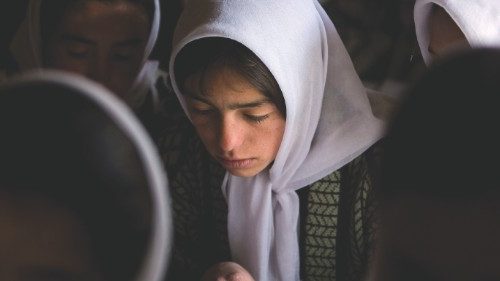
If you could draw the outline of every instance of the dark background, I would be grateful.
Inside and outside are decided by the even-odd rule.
[[[421,60],[413,29],[413,16],[412,11],[414,0],[325,0],[321,2],[334,22],[350,54],[356,69],[362,80],[372,85],[376,88],[387,78],[404,81],[413,76],[415,65],[419,64]],[[0,0],[0,69],[11,69],[15,65],[9,55],[8,49],[10,42],[25,14],[28,0]],[[171,40],[176,23],[181,11],[181,0],[161,0],[162,18],[159,38],[152,56],[160,61],[163,69],[168,69],[168,60],[171,48]]]

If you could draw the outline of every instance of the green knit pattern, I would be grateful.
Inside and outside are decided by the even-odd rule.
[[[334,172],[322,179],[309,186],[307,201],[307,212],[305,220],[305,230],[302,261],[303,279],[309,281],[338,280],[350,280],[354,281],[363,279],[368,261],[373,233],[372,221],[373,211],[372,200],[370,192],[373,180],[368,172],[368,160],[363,154],[341,169]],[[337,245],[341,245],[344,250],[342,268],[337,264],[338,252]],[[339,227],[340,214],[347,223],[346,229]],[[339,210],[342,202],[345,206],[343,210]],[[345,231],[344,235],[340,236],[339,231]]]
[[[308,214],[305,223],[305,230],[306,234],[304,239],[303,250],[305,254],[303,260],[305,272],[302,274],[309,280],[335,280],[335,258],[336,236],[338,214],[338,210],[340,195],[340,172],[336,171],[310,186],[307,206],[308,208]]]

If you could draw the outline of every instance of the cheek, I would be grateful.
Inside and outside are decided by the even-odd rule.
[[[272,129],[273,132],[275,132],[274,142],[276,146],[280,146],[283,139],[283,137],[285,129],[286,122],[284,119],[280,119],[279,121],[275,123],[274,127]]]
[[[88,60],[82,59],[75,59],[67,55],[66,51],[63,46],[59,45],[60,44],[55,44],[49,51],[47,55],[46,63],[49,67],[61,70],[63,70],[83,75],[87,75],[89,68],[90,64]]]
[[[270,126],[263,131],[258,134],[258,137],[254,138],[259,142],[259,147],[266,150],[266,152],[272,160],[276,157],[282,142],[285,126],[285,120],[280,120],[279,122],[275,122]]]
[[[126,93],[132,88],[135,81],[139,73],[140,69],[140,64],[137,62],[122,64],[124,63],[114,63],[112,60],[109,64],[109,68],[107,76],[106,81],[102,81],[103,84],[114,92],[120,95],[124,95]]]
[[[199,136],[203,142],[206,146],[210,146],[215,143],[216,139],[217,139],[216,132],[216,128],[213,122],[204,118],[197,117],[194,115],[192,115],[191,119],[194,126]]]
[[[190,110],[190,117],[193,124],[196,128],[196,129],[200,131],[204,130],[208,130],[208,131],[217,129],[216,128],[215,121],[213,116],[201,115],[194,113]]]
[[[131,88],[135,80],[138,75],[138,66],[113,66],[110,70],[109,76],[109,80],[107,84],[114,88],[119,88],[123,90],[121,91],[125,91],[130,88]]]

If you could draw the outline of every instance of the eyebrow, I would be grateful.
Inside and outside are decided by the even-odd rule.
[[[68,41],[81,43],[91,45],[95,45],[98,43],[94,41],[77,35],[69,34],[64,34],[61,36],[63,40]],[[133,38],[114,44],[114,47],[134,47],[139,45],[143,43],[144,40],[139,38]]]
[[[96,45],[96,42],[83,37],[78,36],[70,34],[62,34],[62,36],[61,36],[64,41],[69,41],[81,43],[91,45]]]
[[[259,100],[243,103],[237,103],[231,104],[225,107],[231,110],[242,109],[254,108],[262,106],[266,104],[272,103],[271,99],[266,98],[264,98]],[[202,97],[196,95],[190,95],[191,98],[202,102],[207,104],[212,105],[209,101]]]

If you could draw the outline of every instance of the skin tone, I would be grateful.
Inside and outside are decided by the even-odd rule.
[[[500,233],[498,194],[494,194],[482,197],[476,200],[440,200],[425,198],[417,194],[405,194],[390,202],[384,203],[381,214],[381,222],[377,236],[377,241],[371,280],[377,281],[422,280],[436,281],[495,280],[500,280],[500,244],[498,240]]]
[[[48,43],[47,49],[47,66],[76,73],[83,75],[102,84],[119,96],[124,97],[131,88],[141,66],[149,33],[149,20],[146,12],[142,6],[125,1],[104,2],[92,0],[88,1],[81,1],[74,5],[64,16],[58,30]]]
[[[242,267],[236,263],[232,262],[224,262],[216,265],[209,269],[202,278],[202,281],[254,281],[254,280],[248,271],[247,271]]]
[[[284,116],[272,101],[254,87],[234,70],[226,67],[222,68],[209,70],[201,82],[200,74],[191,75],[186,81],[184,86],[187,96],[189,114],[198,133],[211,155],[233,175],[244,177],[254,176],[270,166],[276,157],[282,140],[286,121]],[[223,262],[215,265],[206,272],[202,279],[204,281],[254,281],[250,273],[241,266],[233,262]]]
[[[463,33],[454,21],[444,9],[438,6],[434,5],[431,13],[429,25],[430,23],[430,40],[428,50],[431,55],[435,58],[442,56],[453,47],[461,47],[468,46],[468,42]]]
[[[285,125],[285,118],[273,102],[254,87],[236,72],[224,66],[224,68],[209,70],[201,82],[199,73],[187,78],[184,86],[188,97],[188,109],[193,123],[198,133],[210,154],[232,174],[236,176],[249,177],[256,175],[271,165],[277,155],[283,136]]]
[[[96,281],[101,280],[92,262],[89,239],[85,234],[83,227],[75,217],[65,209],[57,206],[47,199],[36,195],[31,196],[15,195],[0,191],[0,241],[0,280],[21,281],[45,281],[49,280],[58,281]]]

